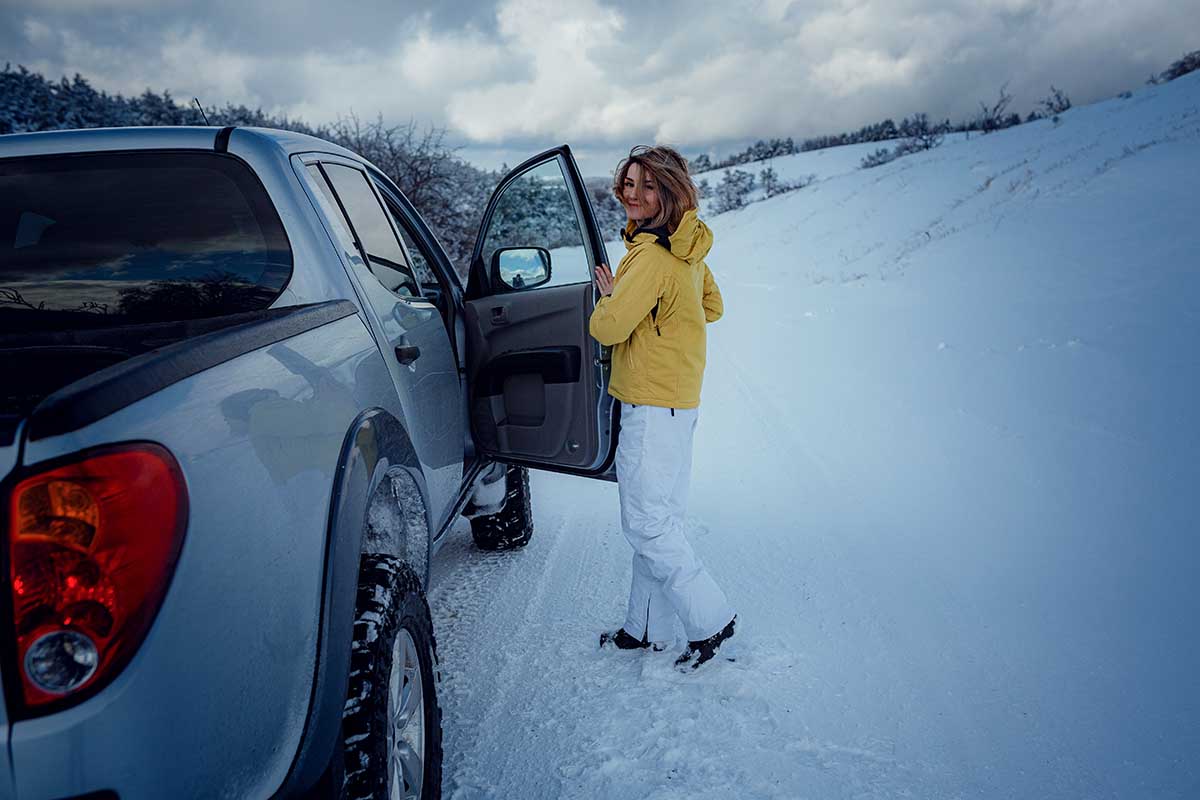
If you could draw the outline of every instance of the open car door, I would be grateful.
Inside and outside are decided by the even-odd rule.
[[[611,480],[616,441],[612,399],[607,393],[609,367],[599,345],[587,331],[595,300],[593,277],[595,265],[608,261],[585,186],[569,149],[565,144],[529,159],[506,175],[489,201],[474,249],[466,296],[467,353],[471,428],[480,455],[498,461]]]

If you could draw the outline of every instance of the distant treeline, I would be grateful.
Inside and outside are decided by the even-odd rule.
[[[114,127],[135,125],[156,126],[205,125],[204,117],[194,105],[179,104],[167,90],[160,95],[147,89],[141,96],[129,98],[97,90],[81,75],[52,82],[22,66],[15,69],[7,63],[0,75],[0,134],[79,128]],[[277,127],[320,136],[323,131],[296,120],[268,115],[261,110],[228,104],[222,109],[206,109],[209,125],[247,125]]]
[[[903,119],[899,124],[889,118],[878,123],[862,126],[858,131],[808,138],[797,145],[793,138],[760,140],[741,151],[718,161],[714,161],[703,154],[691,160],[692,171],[697,173],[715,169],[722,169],[788,155],[854,144],[885,142],[909,137],[911,131],[926,115],[922,113]],[[995,104],[969,120],[955,124],[947,119],[935,127],[946,133],[971,131],[988,132],[1021,124],[1023,120],[1018,113],[1006,113],[1007,103],[1011,98],[1001,89],[1001,114],[994,113]],[[1023,121],[1031,121],[1042,118],[1036,109]]]
[[[741,151],[719,160],[714,160],[706,154],[699,155],[690,162],[693,173],[729,168],[782,156],[847,145],[888,141],[911,138],[914,131],[923,129],[928,123],[925,113],[917,113],[897,124],[890,118],[874,124],[863,126],[856,131],[805,139],[798,144],[792,137],[760,140]],[[1001,88],[997,99],[990,104],[981,102],[979,111],[971,117],[958,123],[947,120],[931,127],[939,133],[990,132],[1057,115],[1068,109],[1071,104],[1065,93],[1052,86],[1047,97],[1023,118],[1017,113],[1007,110],[1011,100],[1005,86]],[[1149,78],[1149,84],[1164,83],[1200,68],[1200,49],[1183,56],[1162,72]]]
[[[694,173],[737,166],[777,157],[853,144],[880,142],[906,137],[915,120],[926,116],[922,114],[909,118],[905,118],[898,126],[891,118],[879,123],[864,126],[856,131],[805,139],[798,146],[792,137],[758,141],[744,150],[718,161],[712,161],[709,156],[703,154],[693,159],[690,164]],[[944,124],[947,130],[973,130],[977,128],[952,127],[948,120]]]

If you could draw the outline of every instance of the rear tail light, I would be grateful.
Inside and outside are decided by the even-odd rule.
[[[186,517],[186,491],[178,465],[167,451],[157,445],[141,444],[79,456],[78,460],[42,472],[17,482],[9,499],[8,540],[14,629],[23,700],[31,711],[85,696],[115,677],[140,645],[165,595],[182,542]]]

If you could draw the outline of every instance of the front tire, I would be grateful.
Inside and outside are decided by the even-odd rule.
[[[419,579],[409,565],[390,555],[364,555],[361,563],[352,648],[348,695],[343,717],[345,765],[345,797],[349,800],[434,800],[441,796],[442,764],[441,712],[436,695],[437,666],[436,647],[431,616]]]
[[[506,500],[503,508],[499,513],[470,519],[473,539],[480,549],[492,551],[522,548],[529,543],[533,532],[533,525],[528,472],[526,468],[508,465],[506,469]]]

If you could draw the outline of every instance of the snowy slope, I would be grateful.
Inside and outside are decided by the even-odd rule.
[[[727,660],[689,677],[669,669],[677,647],[659,655],[598,652],[595,635],[621,622],[630,569],[613,485],[538,473],[533,482],[537,533],[523,553],[480,554],[461,525],[436,564],[432,598],[443,666],[447,798],[1200,797],[1200,588],[1196,487],[1200,481],[1200,354],[1200,73],[1176,81],[986,137],[973,137],[872,170],[831,169],[807,189],[711,219],[717,243],[709,261],[726,296],[727,317],[709,329],[709,358],[693,474],[689,536],[740,612]]]
[[[729,168],[749,171],[756,175],[767,166],[772,167],[783,181],[790,181],[811,175],[820,180],[841,176],[857,170],[863,158],[881,147],[890,147],[893,142],[881,142],[850,145],[811,151],[736,166]],[[695,176],[696,180],[707,180],[714,187],[719,183],[726,169],[722,168],[699,173]]]
[[[792,184],[811,181],[818,182],[840,177],[859,170],[862,159],[880,149],[893,150],[898,141],[885,141],[857,144],[800,153],[736,166],[728,169],[745,171],[754,175],[757,181],[762,171],[768,167],[774,170],[780,182]],[[707,181],[711,189],[715,190],[720,185],[727,169],[722,167],[695,175],[696,181]],[[765,193],[760,183],[747,197],[747,202],[757,202],[765,199]],[[968,140],[966,134],[948,134],[943,140],[947,144]],[[711,197],[701,203],[701,210],[707,212],[713,201]]]

